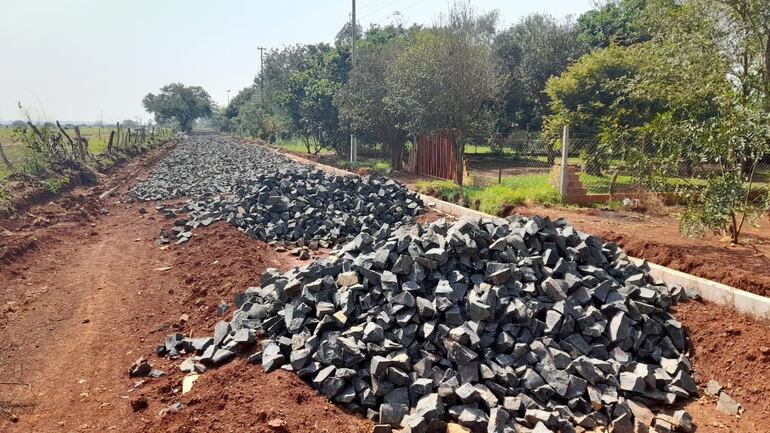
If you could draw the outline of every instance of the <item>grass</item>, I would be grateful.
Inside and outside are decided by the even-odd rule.
[[[559,202],[558,192],[549,184],[549,176],[546,174],[535,174],[533,175],[507,178],[502,180],[500,184],[488,187],[482,190],[477,196],[479,203],[479,210],[491,214],[498,214],[501,210],[507,206],[514,206],[531,203],[536,204],[551,204]]]
[[[428,181],[420,181],[416,182],[415,187],[419,192],[439,198],[448,201],[455,203],[462,202],[469,203],[474,195],[479,194],[474,188],[456,185],[453,181],[447,180],[432,180]]]
[[[305,154],[307,153],[307,149],[304,142],[299,138],[294,138],[287,140],[279,140],[272,145],[287,151],[296,152]],[[319,155],[329,154],[334,152],[327,149],[321,149]],[[313,148],[311,145],[311,151]]]
[[[579,175],[580,180],[582,184],[586,189],[589,194],[605,194],[609,192],[610,185],[613,175],[600,176],[592,175],[581,172]],[[615,182],[616,187],[632,186],[635,182],[633,177],[626,175],[618,175],[618,176]]]
[[[613,176],[611,173],[604,176],[597,176],[581,172],[579,176],[582,184],[586,189],[589,194],[604,194],[609,193],[609,189]],[[704,186],[708,183],[705,179],[693,178],[686,179],[677,177],[669,177],[661,186],[664,191],[674,191],[677,187],[694,186]],[[638,183],[635,177],[627,175],[618,175],[615,184],[616,188],[632,187]]]
[[[360,159],[354,163],[344,158],[335,158],[334,165],[350,171],[356,171],[362,169],[366,169],[370,172],[383,172],[381,173],[389,172],[391,168],[390,162],[384,160],[372,159]]]
[[[451,181],[440,180],[422,181],[416,183],[417,191],[456,203],[461,202],[469,204],[483,212],[491,214],[500,214],[505,207],[526,204],[554,204],[560,200],[557,191],[549,185],[548,175],[540,174],[526,176],[506,178],[501,184],[485,187],[458,186]]]

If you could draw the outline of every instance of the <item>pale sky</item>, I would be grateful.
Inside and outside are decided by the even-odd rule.
[[[17,105],[19,101],[31,111],[36,120],[106,121],[111,122],[127,119],[150,119],[140,103],[143,96],[171,82],[203,86],[216,102],[224,106],[229,88],[232,96],[251,83],[259,67],[258,46],[276,48],[297,43],[332,42],[337,32],[350,17],[351,0],[207,0],[0,0],[0,122],[21,118]],[[401,11],[403,23],[433,24],[439,13],[448,10],[448,0],[357,0],[358,20],[366,30],[371,23],[387,24],[392,21],[393,12]],[[591,8],[591,0],[471,0],[480,11],[499,9],[503,26],[507,27],[531,12],[546,12],[556,17],[575,16]]]

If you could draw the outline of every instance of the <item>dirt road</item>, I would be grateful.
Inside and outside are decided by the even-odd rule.
[[[173,329],[196,335],[210,332],[219,302],[231,302],[233,293],[258,282],[260,273],[268,267],[286,268],[300,264],[293,256],[277,253],[226,225],[216,225],[197,232],[194,241],[184,246],[162,250],[153,243],[163,222],[150,207],[147,214],[140,213],[141,204],[124,205],[112,198],[101,204],[110,212],[102,216],[89,213],[87,205],[66,209],[55,203],[32,209],[34,215],[58,216],[62,221],[42,229],[23,230],[34,246],[23,255],[0,265],[0,308],[0,383],[1,431],[35,432],[104,431],[228,431],[239,420],[229,416],[216,423],[220,410],[249,413],[242,425],[261,425],[253,417],[262,418],[263,428],[271,419],[284,419],[288,413],[308,414],[309,431],[316,427],[339,431],[360,431],[367,423],[343,412],[319,397],[289,374],[266,375],[257,368],[249,368],[241,375],[239,362],[221,370],[222,377],[242,376],[240,380],[220,384],[211,396],[197,395],[181,418],[171,415],[161,419],[157,413],[176,399],[182,375],[173,364],[154,358],[150,361],[170,375],[138,386],[127,376],[127,367],[140,356],[150,356],[158,342]],[[149,400],[149,408],[135,414],[129,402],[143,396]],[[271,399],[254,399],[252,393],[261,386],[269,387]],[[200,381],[201,388],[218,377],[213,373]],[[94,201],[98,191],[74,191],[76,197],[85,192]],[[131,170],[127,167],[115,176],[127,175]],[[293,428],[304,424],[287,420]],[[189,317],[182,323],[179,319],[184,313]],[[314,413],[328,414],[318,420]]]
[[[195,336],[209,334],[218,317],[217,304],[231,302],[233,294],[257,282],[262,271],[268,267],[284,269],[301,264],[294,256],[276,251],[222,223],[196,231],[191,243],[162,249],[153,243],[160,227],[169,224],[148,204],[121,203],[137,169],[144,175],[157,153],[114,173],[113,181],[124,181],[117,196],[98,202],[98,193],[106,187],[75,191],[60,200],[32,208],[27,220],[2,223],[15,232],[0,238],[0,243],[23,245],[0,264],[0,426],[2,432],[70,432],[74,431],[159,432],[279,431],[290,432],[369,432],[371,424],[356,415],[346,413],[316,394],[295,376],[282,370],[268,374],[239,360],[204,374],[190,393],[180,396],[182,374],[173,362],[156,358],[151,354],[164,335],[176,331]],[[770,327],[708,304],[692,303],[679,307],[677,313],[691,332],[697,381],[702,385],[709,379],[719,379],[747,409],[741,419],[716,413],[713,400],[704,399],[688,405],[701,431],[766,432],[770,413],[770,352]],[[127,376],[127,367],[140,356],[148,357],[155,367],[168,372],[168,377],[137,382]],[[187,406],[183,410],[160,417],[160,410],[178,401]],[[134,412],[131,402],[147,401],[148,407]]]

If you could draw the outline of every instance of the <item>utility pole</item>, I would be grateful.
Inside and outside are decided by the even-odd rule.
[[[229,106],[230,100],[230,94],[231,90],[229,88],[227,91],[226,89],[227,95],[227,106]]]
[[[264,107],[264,86],[263,65],[263,55],[264,51],[266,48],[260,46],[258,48],[260,52],[260,82],[261,102]]]
[[[351,74],[353,71],[356,67],[356,41],[357,37],[356,22],[356,1],[352,0],[352,15],[351,36],[352,40],[351,47]],[[351,162],[356,162],[357,158],[357,139],[354,134],[351,133],[350,139],[351,143],[351,153],[350,151]]]

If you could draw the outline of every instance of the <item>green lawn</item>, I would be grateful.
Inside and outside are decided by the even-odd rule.
[[[506,178],[500,184],[484,187],[457,186],[451,181],[438,180],[417,182],[415,186],[418,191],[453,202],[463,201],[468,205],[478,204],[478,210],[492,214],[498,214],[507,206],[514,206],[528,203],[539,204],[550,204],[559,202],[558,192],[549,184],[548,174],[538,174],[526,176]]]
[[[580,178],[581,182],[589,194],[608,194],[613,175],[597,176],[580,172]],[[669,177],[661,186],[664,191],[675,191],[678,187],[693,186],[705,186],[707,182],[705,179],[693,178],[686,179],[677,177]],[[627,175],[618,175],[615,182],[616,188],[632,187],[638,183],[635,177]]]

